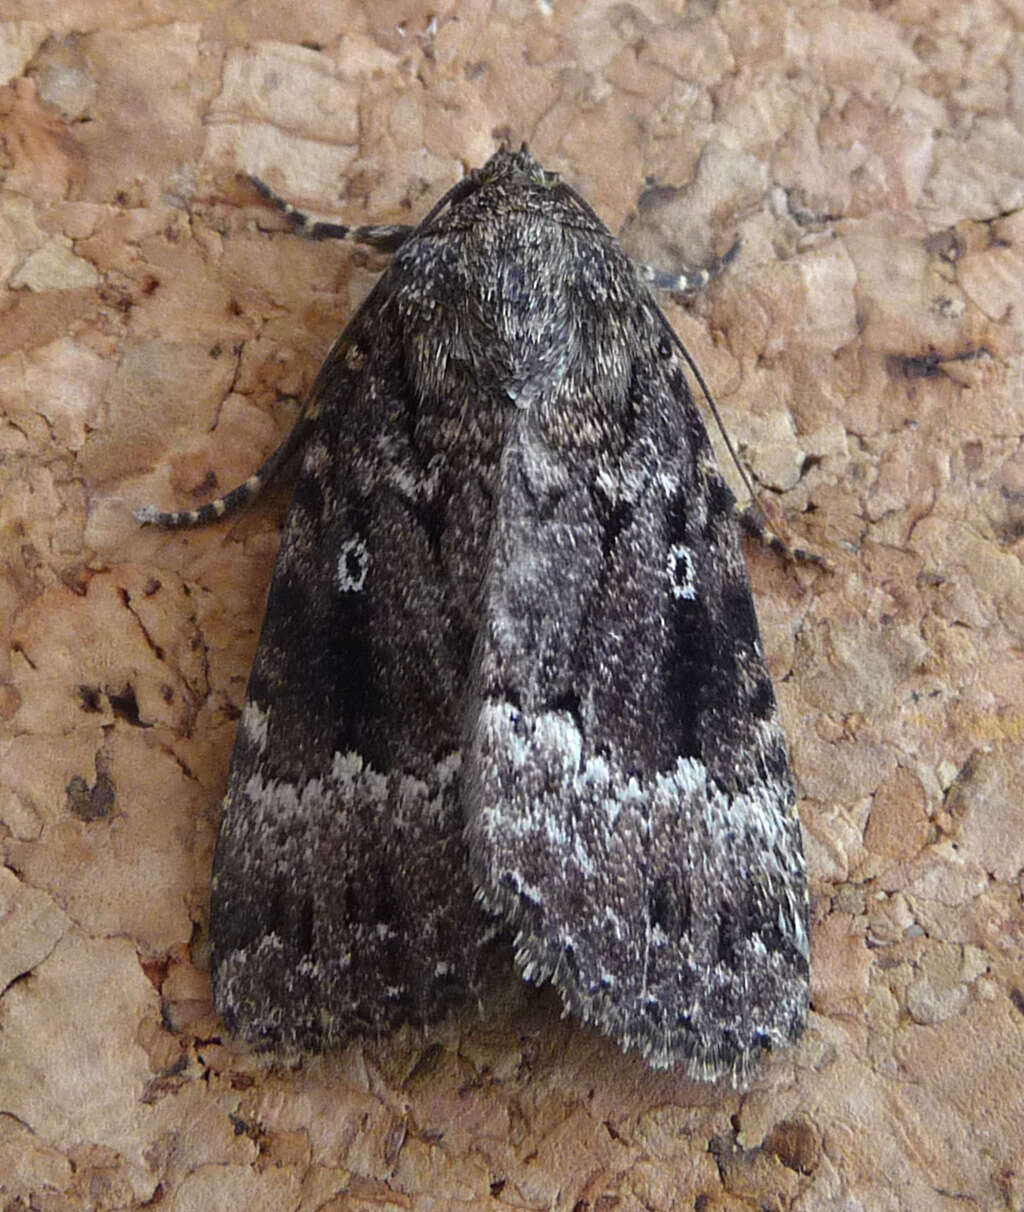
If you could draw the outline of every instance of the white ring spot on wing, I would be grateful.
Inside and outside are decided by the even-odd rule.
[[[339,590],[344,593],[352,593],[361,592],[364,587],[370,563],[370,556],[365,543],[360,538],[353,538],[344,542],[341,546],[338,557],[335,576],[335,582]]]
[[[694,577],[694,559],[689,549],[677,543],[669,549],[666,566],[671,596],[678,600],[695,600],[697,595]]]

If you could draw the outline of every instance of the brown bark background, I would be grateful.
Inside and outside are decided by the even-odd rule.
[[[0,1203],[4,1208],[341,1209],[1019,1209],[1024,1207],[1024,569],[1024,360],[1024,9],[1019,2],[532,2],[83,0],[0,4],[0,846]],[[527,140],[540,159],[579,188],[635,255],[665,268],[703,263],[741,237],[739,258],[691,309],[665,306],[716,392],[727,424],[794,542],[823,551],[836,566],[831,576],[747,552],[800,790],[814,901],[813,1011],[806,1037],[742,1093],[658,1073],[559,1016],[555,997],[510,983],[509,1003],[302,1063],[257,1058],[222,1035],[210,1005],[206,961],[207,885],[220,798],[288,491],[279,491],[233,521],[189,534],[141,530],[130,506],[188,507],[241,481],[282,438],[327,348],[374,280],[374,259],[350,247],[305,244],[234,175],[257,172],[297,204],[357,222],[412,222],[504,136]]]

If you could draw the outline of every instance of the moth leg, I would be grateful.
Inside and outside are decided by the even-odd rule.
[[[757,540],[766,549],[790,562],[808,564],[832,572],[833,567],[828,560],[819,553],[798,547],[792,547],[771,530],[762,508],[755,500],[744,506],[734,501],[734,511],[742,531]]]
[[[199,527],[216,521],[248,504],[274,479],[279,471],[306,441],[314,423],[308,405],[286,438],[258,469],[245,481],[220,498],[193,510],[166,513],[153,505],[144,506],[134,511],[135,517],[142,523],[173,529]]]
[[[670,273],[645,264],[638,264],[637,269],[642,280],[659,289],[675,294],[691,296],[702,291],[728,266],[738,253],[741,241],[737,240],[727,252],[718,258],[709,266],[699,269],[686,269],[679,273]]]
[[[706,398],[725,441],[726,446],[750,494],[750,501],[744,506],[733,500],[733,508],[743,532],[755,538],[767,549],[791,562],[803,563],[831,571],[833,566],[820,553],[792,547],[772,531],[747,474],[739,460],[730,438],[722,422],[716,403],[707,386],[699,369],[673,330],[669,335],[689,365]],[[656,287],[676,294],[691,295],[704,289],[728,266],[738,253],[741,242],[737,239],[728,251],[707,267],[699,270],[688,270],[680,274],[672,274],[638,263],[637,268],[640,278]]]
[[[384,252],[395,252],[405,241],[415,228],[404,225],[383,225],[353,226],[320,220],[295,207],[259,178],[252,175],[243,175],[260,194],[286,216],[300,234],[307,238],[318,240],[331,239],[368,245]]]

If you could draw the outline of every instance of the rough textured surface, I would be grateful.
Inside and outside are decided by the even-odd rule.
[[[1018,79],[1024,58],[1024,13],[985,2],[830,7],[748,3],[533,6],[65,4],[42,25],[38,6],[8,1],[1,30],[0,373],[0,625],[0,812],[6,868],[0,887],[0,1193],[46,1209],[128,1207],[158,1195],[168,1207],[359,1207],[1000,1209],[1024,1205],[1024,1008],[1021,826],[1024,468],[1020,401],[1024,151]],[[693,310],[668,312],[716,390],[728,423],[796,541],[825,551],[837,568],[829,578],[747,552],[800,793],[814,908],[811,1022],[803,1040],[743,1096],[660,1073],[559,1017],[557,999],[511,982],[482,1017],[470,1006],[429,1036],[409,1029],[310,1063],[267,1063],[222,1037],[210,1009],[205,932],[212,836],[280,527],[282,496],[210,531],[166,536],[138,530],[129,505],[189,505],[244,478],[281,437],[329,344],[374,280],[372,260],[298,240],[233,175],[256,171],[298,203],[357,221],[409,221],[507,135],[524,139],[588,198],[635,255],[664,267],[707,260],[741,236],[740,256]]]

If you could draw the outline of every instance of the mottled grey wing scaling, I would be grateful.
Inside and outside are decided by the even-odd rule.
[[[697,1077],[744,1076],[763,1049],[798,1035],[807,1012],[807,891],[791,776],[727,492],[684,379],[676,339],[625,255],[588,206],[525,152],[501,152],[455,187],[397,250],[394,263],[329,355],[304,420],[311,433],[284,537],[236,746],[215,862],[211,912],[214,994],[228,1027],[257,1042],[319,1048],[353,1034],[438,1017],[455,997],[476,988],[502,931],[515,938],[516,964],[527,979],[553,981],[568,1008],[659,1066],[682,1064]]]
[[[516,928],[516,963],[525,978],[555,983],[569,1009],[660,1066],[683,1065],[698,1078],[744,1077],[765,1048],[798,1036],[806,1017],[808,965],[806,884],[794,791],[727,488],[715,464],[668,325],[614,242],[575,194],[561,186],[543,224],[518,222],[478,304],[493,334],[508,332],[505,394],[515,405],[505,434],[488,562],[482,572],[481,621],[473,662],[464,779],[471,867],[484,904]],[[515,282],[523,267],[538,284],[528,308],[517,308]]]
[[[216,1005],[230,1030],[258,1044],[320,1049],[353,1035],[434,1019],[478,984],[496,928],[474,901],[464,846],[460,785],[461,720],[472,644],[478,627],[472,591],[486,540],[486,528],[449,523],[449,518],[477,520],[481,494],[491,487],[463,465],[444,417],[451,401],[435,402],[414,389],[409,350],[417,340],[407,309],[418,306],[419,290],[398,265],[383,278],[332,351],[315,385],[308,414],[313,423],[280,551],[236,743],[215,859],[211,899],[212,969]]]

